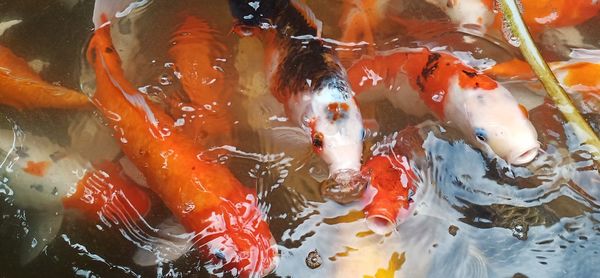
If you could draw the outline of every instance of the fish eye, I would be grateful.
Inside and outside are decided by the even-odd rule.
[[[314,147],[320,150],[321,149],[323,148],[324,141],[324,137],[322,133],[320,132],[314,132],[312,140],[313,147]]]
[[[479,141],[486,142],[487,138],[487,136],[485,130],[481,128],[476,128],[475,131],[475,136]]]
[[[215,252],[214,255],[216,258],[222,261],[225,261],[226,259],[225,255],[224,254],[224,253],[219,250]]]

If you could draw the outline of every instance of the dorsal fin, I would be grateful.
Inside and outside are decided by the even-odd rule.
[[[297,11],[302,15],[309,26],[310,26],[316,30],[316,36],[320,38],[322,33],[322,21],[316,18],[316,17],[312,10],[305,3],[300,0],[290,0],[290,2]]]

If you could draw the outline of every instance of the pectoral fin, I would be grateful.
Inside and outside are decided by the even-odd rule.
[[[22,265],[26,265],[32,261],[54,240],[60,229],[63,219],[63,213],[62,208],[57,208],[42,212],[33,212],[27,214],[28,228],[26,235],[22,244],[22,248],[20,261]]]

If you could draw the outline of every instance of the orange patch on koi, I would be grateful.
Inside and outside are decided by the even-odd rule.
[[[344,117],[344,114],[348,112],[350,106],[346,103],[341,103],[337,102],[335,103],[330,103],[327,108],[329,112],[330,114],[331,112],[331,118],[332,122],[334,122]]]
[[[27,161],[27,165],[26,166],[23,170],[25,172],[35,176],[42,177],[46,174],[47,170],[50,165],[50,162],[46,161],[37,162],[31,161]]]

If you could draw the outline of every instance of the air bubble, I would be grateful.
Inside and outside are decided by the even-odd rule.
[[[160,75],[159,79],[159,83],[164,86],[167,86],[172,84],[173,82],[171,76],[165,73],[165,74]]]
[[[502,32],[503,34],[508,43],[515,47],[519,47],[521,43],[519,39],[514,35],[512,31],[509,23],[507,19],[503,17]]]

